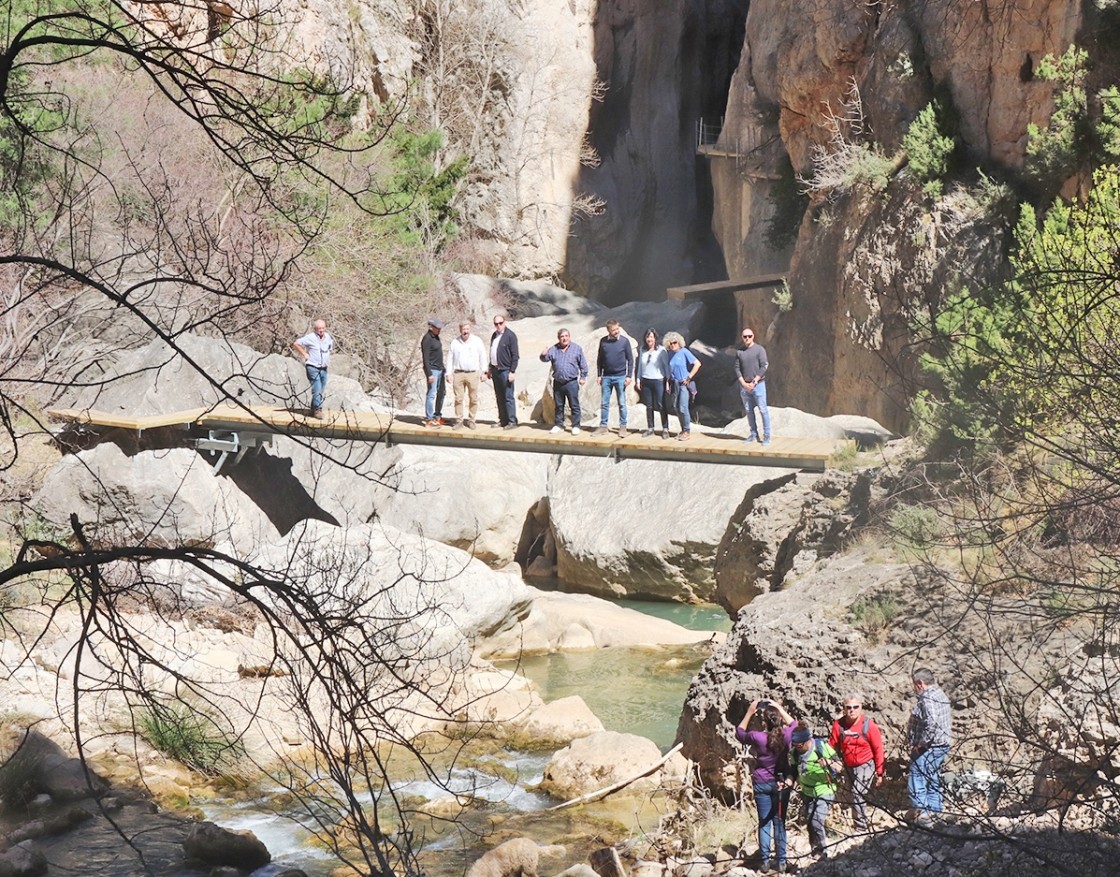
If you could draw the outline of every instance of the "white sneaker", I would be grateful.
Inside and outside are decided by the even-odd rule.
[[[559,425],[554,425],[550,430],[550,434],[557,434],[563,432],[562,427],[558,426]]]
[[[580,427],[576,426],[571,428],[571,433],[573,436],[581,434],[581,430]]]

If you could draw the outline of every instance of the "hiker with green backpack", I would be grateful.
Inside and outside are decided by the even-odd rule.
[[[807,723],[801,720],[791,734],[790,764],[792,772],[797,777],[805,813],[812,853],[822,859],[827,859],[827,838],[825,825],[831,805],[836,796],[836,782],[842,771],[842,765],[833,749],[826,741],[814,737]]]

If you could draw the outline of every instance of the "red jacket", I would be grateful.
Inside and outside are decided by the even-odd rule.
[[[852,722],[845,717],[833,722],[828,742],[841,756],[846,766],[853,767],[865,764],[873,760],[876,774],[882,776],[884,772],[884,751],[880,729],[869,716],[863,714]]]

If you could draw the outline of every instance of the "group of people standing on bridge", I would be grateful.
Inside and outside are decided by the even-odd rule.
[[[691,438],[697,373],[702,366],[679,332],[667,332],[662,342],[654,328],[645,330],[636,354],[630,338],[623,335],[618,320],[606,321],[606,335],[600,339],[596,361],[596,380],[601,389],[600,422],[591,435],[607,434],[612,394],[618,407],[618,434],[628,433],[627,389],[633,384],[645,407],[647,423],[642,437],[655,436],[659,417],[661,438],[670,439],[669,418],[672,413],[681,422],[677,440],[687,441]],[[471,322],[463,321],[445,353],[441,337],[443,322],[431,316],[419,346],[426,383],[424,427],[437,428],[448,425],[442,414],[449,374],[454,398],[455,428],[476,429],[480,384],[492,380],[501,428],[509,430],[518,426],[515,381],[520,359],[518,339],[501,315],[494,317],[489,347],[474,333]],[[551,433],[563,432],[566,412],[570,411],[571,435],[581,435],[580,389],[590,378],[590,366],[581,346],[572,340],[569,329],[559,329],[556,343],[545,348],[538,357],[551,365],[550,381],[555,412]],[[765,382],[769,365],[765,349],[756,342],[752,328],[742,329],[742,345],[736,350],[736,372],[751,433],[744,441],[770,444],[771,432]],[[311,389],[311,417],[322,417],[324,396],[334,342],[323,319],[314,322],[312,331],[296,340],[292,346],[304,360]],[[761,432],[756,421],[756,411],[761,419]]]
[[[832,722],[828,737],[815,738],[807,722],[794,719],[778,701],[753,700],[736,729],[736,736],[752,759],[751,787],[757,810],[760,872],[769,873],[772,861],[780,874],[787,869],[786,812],[795,786],[799,793],[813,856],[828,859],[826,823],[832,804],[841,792],[852,809],[854,830],[859,834],[869,832],[868,797],[883,782],[886,759],[882,733],[876,722],[863,711],[863,695],[854,692],[842,698],[842,714]],[[906,733],[910,818],[918,825],[930,825],[942,811],[942,769],[952,740],[950,703],[931,670],[922,667],[912,672],[912,683],[916,696]]]

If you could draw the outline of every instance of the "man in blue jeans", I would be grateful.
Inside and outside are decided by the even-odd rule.
[[[425,401],[425,418],[423,425],[428,427],[437,428],[444,425],[442,410],[445,394],[445,373],[444,354],[440,336],[443,322],[433,316],[428,319],[428,329],[421,341],[421,358],[427,386]]]
[[[581,411],[579,400],[579,389],[585,384],[589,371],[588,363],[580,346],[572,342],[569,329],[563,328],[558,331],[558,343],[545,348],[540,355],[540,361],[552,363],[553,396],[555,409],[555,420],[550,432],[554,434],[562,432],[566,402],[571,410],[571,432],[573,436],[580,434]]]
[[[911,753],[911,761],[908,777],[908,788],[914,819],[919,824],[928,824],[942,809],[942,780],[941,773],[951,742],[951,708],[947,695],[938,687],[934,674],[929,669],[921,668],[912,673],[913,687],[918,696],[912,711],[907,734]]]
[[[632,381],[634,370],[634,356],[629,337],[622,336],[621,327],[617,320],[611,319],[606,322],[607,335],[600,340],[597,362],[598,382],[602,389],[600,423],[593,435],[605,435],[608,431],[610,399],[613,390],[617,396],[619,409],[619,435],[625,434],[627,426],[627,408],[625,392]]]
[[[293,342],[294,349],[304,358],[307,377],[310,383],[312,399],[310,413],[313,418],[321,418],[323,414],[323,406],[325,390],[327,384],[330,355],[333,350],[333,338],[327,331],[327,326],[325,320],[319,319],[314,322],[312,331]]]
[[[745,327],[741,334],[743,345],[737,350],[736,364],[741,396],[748,418],[750,429],[750,436],[744,440],[749,443],[760,440],[754,409],[758,408],[761,414],[763,428],[761,437],[761,445],[769,445],[771,437],[771,424],[767,405],[765,380],[768,364],[765,348],[756,343],[753,329]]]

